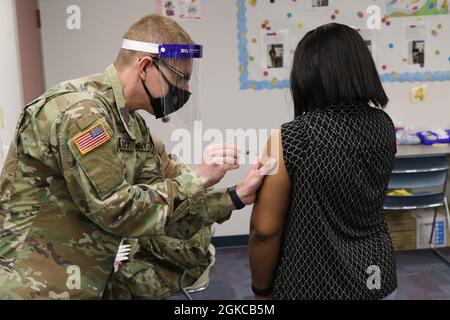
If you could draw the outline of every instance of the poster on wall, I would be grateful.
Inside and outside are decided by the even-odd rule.
[[[382,82],[413,82],[450,81],[450,16],[436,12],[447,12],[448,1],[431,0],[424,2],[407,0],[389,1],[390,7],[414,3],[418,5],[428,3],[427,11],[411,8],[417,15],[428,12],[429,16],[405,19],[391,18],[385,14],[387,0],[344,0],[334,1],[306,0],[300,1],[236,0],[237,6],[238,43],[237,47],[239,56],[239,81],[241,90],[265,90],[289,88],[289,74],[293,61],[295,50],[300,40],[310,31],[322,25],[337,23],[348,25],[359,31],[373,57]],[[381,28],[370,29],[368,22],[372,15],[366,10],[374,4],[381,9]],[[432,12],[431,7],[437,9]]]
[[[201,0],[156,0],[156,6],[158,13],[164,16],[170,17],[176,20],[187,20],[196,21],[201,19]]]
[[[422,23],[420,24],[405,24],[405,38],[408,60],[408,65],[418,65],[422,67],[425,65],[426,57],[426,51],[428,23]]]
[[[273,69],[282,69],[288,67],[288,63],[286,53],[289,52],[289,29],[279,30],[265,31],[261,32],[261,56],[265,57],[265,59],[261,59],[262,64],[262,68]]]
[[[334,7],[335,1],[333,0],[309,0],[308,3],[309,9],[312,10],[323,10],[330,9]]]
[[[387,6],[386,13],[388,17],[402,17],[419,16],[438,15],[442,15],[449,14],[449,0],[387,0]]]
[[[375,40],[375,34],[373,30],[365,29],[357,29],[361,36],[364,40],[369,50],[374,57],[375,58],[376,43]]]

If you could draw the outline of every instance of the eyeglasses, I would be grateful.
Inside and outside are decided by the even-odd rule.
[[[158,62],[159,63],[174,73],[179,77],[180,77],[183,83],[181,84],[185,84],[189,82],[191,78],[190,76],[186,75],[169,64],[163,60],[159,59],[155,59],[155,60],[157,63],[158,66]]]

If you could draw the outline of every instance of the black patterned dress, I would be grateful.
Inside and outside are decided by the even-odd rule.
[[[325,109],[309,112],[282,126],[282,137],[285,163],[292,183],[292,193],[289,212],[287,216],[279,262],[274,281],[274,299],[381,299],[390,294],[397,288],[396,270],[391,240],[382,208],[394,162],[396,150],[395,130],[391,119],[384,111],[364,104],[357,103],[329,107]]]

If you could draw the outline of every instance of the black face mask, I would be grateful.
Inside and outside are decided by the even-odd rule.
[[[168,80],[158,67],[158,70],[164,80],[168,86],[168,93],[164,96],[160,98],[154,98],[150,92],[144,80],[141,80],[145,90],[150,99],[150,103],[155,113],[155,118],[159,119],[163,118],[179,110],[188,102],[191,95],[190,91],[183,90],[172,84]]]

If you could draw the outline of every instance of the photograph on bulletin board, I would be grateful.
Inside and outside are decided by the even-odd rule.
[[[376,40],[374,31],[366,28],[367,29],[357,29],[361,36],[364,40],[369,50],[374,57],[377,55],[375,55],[376,45]]]
[[[287,62],[288,58],[286,51],[289,47],[288,39],[289,41],[289,29],[283,30],[262,31],[260,39],[261,43],[261,53],[262,57],[266,57],[261,59],[263,69],[280,69],[287,68],[288,64]]]
[[[289,88],[288,76],[297,44],[308,32],[324,24],[337,23],[348,25],[359,31],[374,59],[382,82],[418,82],[450,80],[450,40],[450,21],[448,13],[448,0],[430,0],[426,1],[412,0],[304,0],[237,0],[238,45],[240,80],[240,88],[259,90]],[[371,28],[369,22],[373,17],[372,13],[367,9],[372,6],[378,6],[380,14],[380,28]],[[279,36],[280,29],[284,31],[283,40],[271,41],[268,35]]]
[[[308,0],[309,9],[314,10],[322,10],[331,9],[334,5],[334,1],[336,0],[310,0],[309,2]]]
[[[429,24],[427,21],[426,23],[410,24],[405,24],[404,28],[405,32],[405,46],[407,50],[408,60],[408,65],[418,65],[421,67],[425,67],[426,55],[426,51],[427,43],[429,38],[428,36]]]

